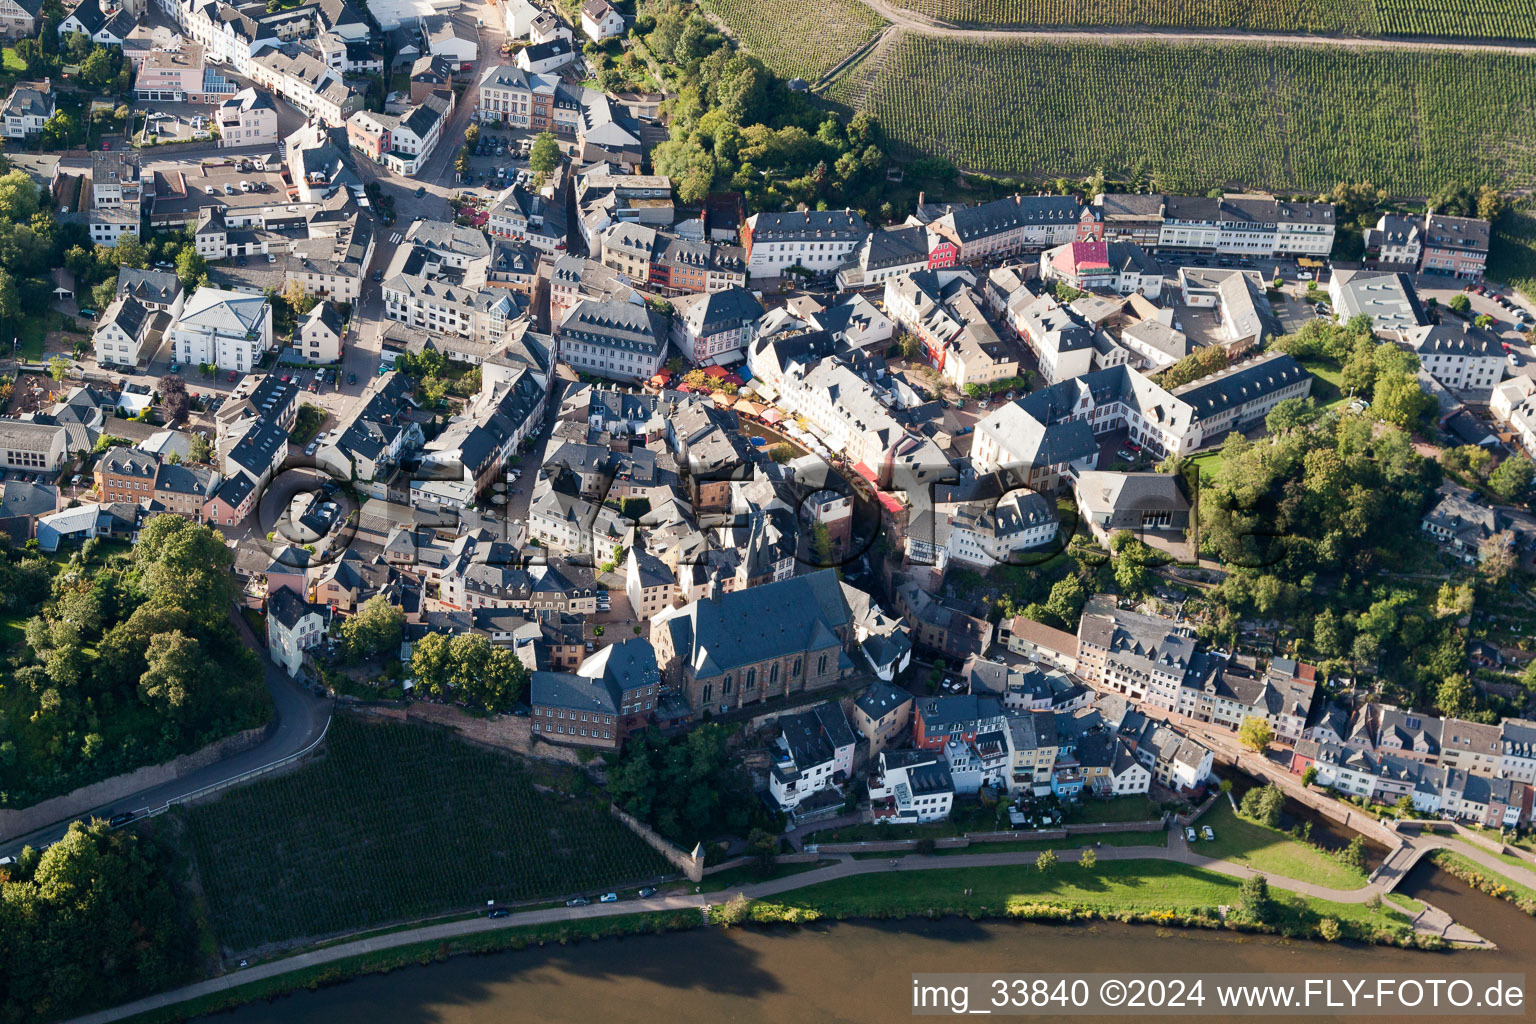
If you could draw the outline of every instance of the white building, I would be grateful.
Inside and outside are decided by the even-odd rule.
[[[700,366],[734,363],[743,359],[747,348],[755,338],[757,321],[763,315],[763,308],[752,293],[742,288],[734,287],[709,294],[686,295],[673,300],[675,311],[671,332],[672,341],[691,365]]]
[[[278,134],[276,110],[270,97],[252,88],[247,88],[233,95],[220,104],[215,116],[215,122],[219,127],[220,147],[229,148],[276,145]]]
[[[0,111],[0,119],[3,123],[5,137],[20,139],[41,132],[44,124],[55,112],[55,98],[49,85],[45,83],[28,84],[19,84],[13,88]]]
[[[270,304],[264,296],[224,290],[205,286],[191,296],[170,329],[172,355],[175,360],[187,365],[214,364],[220,369],[243,373],[252,369],[259,358],[272,344],[272,313]]]
[[[268,597],[266,604],[267,642],[268,652],[274,662],[285,670],[290,677],[297,677],[301,669],[305,651],[316,646],[325,636],[325,624],[319,606],[310,604],[288,587],[280,587]]]
[[[1514,437],[1517,444],[1532,458],[1536,458],[1536,379],[1522,375],[1509,378],[1494,388],[1490,401],[1490,412],[1494,419],[1505,426]]]
[[[875,823],[925,823],[947,820],[953,805],[955,790],[947,759],[942,752],[929,750],[884,750],[879,755],[878,768],[868,784],[873,816]]]
[[[780,213],[758,213],[748,218],[744,236],[749,277],[777,277],[791,267],[798,266],[815,273],[832,273],[845,263],[868,234],[868,228],[858,212],[845,211],[795,211]]]
[[[1407,332],[1403,340],[1404,346],[1418,355],[1423,369],[1445,387],[1462,390],[1491,390],[1502,380],[1506,366],[1506,355],[1497,338],[1491,332],[1463,323],[1446,322],[1438,325],[1413,328]]]
[[[792,812],[814,794],[833,789],[839,789],[852,779],[855,736],[838,702],[825,702],[799,714],[781,716],[778,721],[781,732],[776,757],[769,774],[769,792],[781,808]]]
[[[622,35],[625,29],[625,20],[607,0],[585,0],[581,9],[581,23],[583,31],[593,42],[600,42]]]
[[[119,297],[103,312],[100,323],[93,335],[93,342],[98,364],[132,366],[137,364],[147,344],[159,341],[170,318],[168,314],[151,310],[130,295]]]

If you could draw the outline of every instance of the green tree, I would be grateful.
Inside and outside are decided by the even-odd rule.
[[[1523,453],[1504,459],[1488,477],[1488,486],[1498,494],[1508,500],[1513,500],[1523,495],[1530,487],[1533,479],[1536,475],[1536,465]]]
[[[344,620],[340,628],[341,638],[350,657],[363,658],[397,650],[403,637],[404,612],[382,595],[374,595],[364,602],[353,615]]]
[[[48,363],[48,375],[57,382],[61,382],[69,374],[71,367],[71,361],[63,356],[53,356]]]
[[[27,223],[41,208],[40,190],[26,171],[12,170],[0,175],[0,218],[14,224]]]
[[[186,722],[198,713],[201,685],[207,675],[207,664],[197,639],[177,630],[152,636],[145,654],[146,669],[139,682],[139,696],[145,703],[173,720]]]
[[[559,160],[559,145],[554,135],[548,131],[539,133],[536,137],[530,150],[529,161],[529,170],[536,174],[548,174],[554,170]]]
[[[114,59],[112,50],[107,47],[98,47],[87,56],[81,66],[81,77],[86,83],[99,90],[111,84],[117,75],[118,61]]]
[[[1364,873],[1367,865],[1366,851],[1364,838],[1359,835],[1355,835],[1343,851],[1337,855],[1341,863]]]
[[[189,439],[189,457],[191,462],[201,464],[211,463],[214,453],[213,447],[201,433],[192,433]]]
[[[1309,765],[1304,771],[1301,779],[1303,786],[1308,787],[1312,786],[1315,782],[1318,775],[1317,767]]]
[[[104,821],[73,822],[62,839],[41,853],[27,848],[14,865],[0,872],[11,877],[0,885],[0,933],[12,954],[0,959],[0,1018],[9,1021],[54,1020],[121,1003],[190,980],[200,939],[185,896],[172,888],[172,858],[149,840],[128,830],[111,830]]]
[[[112,251],[114,260],[118,265],[140,269],[147,269],[150,264],[149,253],[140,239],[135,234],[124,232],[118,239]]]
[[[1097,857],[1096,851],[1092,848],[1086,848],[1081,852],[1078,862],[1081,867],[1090,871],[1096,867]]]
[[[204,259],[192,245],[183,245],[176,259],[177,276],[184,288],[190,291],[198,287],[207,278],[207,265]]]
[[[1315,421],[1320,414],[1313,399],[1308,397],[1286,399],[1277,404],[1266,417],[1266,428],[1272,433],[1283,433],[1289,430],[1308,425]]]
[[[1274,738],[1274,732],[1268,722],[1263,719],[1253,716],[1247,716],[1243,721],[1240,727],[1239,734],[1240,741],[1251,750],[1258,752],[1264,751]]]
[[[1436,691],[1434,701],[1436,708],[1447,717],[1467,717],[1475,711],[1476,707],[1475,691],[1465,674],[1457,673],[1446,677],[1441,683]]]
[[[1469,311],[1471,307],[1470,299],[1465,293],[1457,293],[1450,298],[1447,304],[1452,311],[1463,314]]]
[[[747,854],[755,858],[755,866],[759,876],[766,876],[773,868],[778,845],[778,837],[762,828],[753,828],[747,838]]]
[[[1268,924],[1274,916],[1275,908],[1269,890],[1266,876],[1259,874],[1246,877],[1240,884],[1238,902],[1242,912],[1249,920],[1262,924]]]
[[[65,149],[70,147],[76,137],[81,131],[81,126],[77,117],[66,110],[58,110],[44,122],[42,127],[41,140],[44,147],[52,149]]]
[[[443,696],[449,693],[450,684],[454,676],[454,668],[449,649],[450,639],[447,634],[433,632],[422,636],[413,643],[410,664],[410,671],[419,692],[434,696]]]
[[[1054,867],[1058,861],[1057,855],[1051,850],[1043,850],[1036,859],[1035,863],[1036,869],[1043,873],[1048,871]]]
[[[1251,789],[1245,794],[1240,804],[1240,813],[1245,817],[1272,828],[1277,828],[1282,820],[1285,799],[1283,791],[1272,783],[1264,786]]]
[[[210,527],[192,523],[178,516],[162,515],[149,520],[141,530],[133,557],[139,572],[139,582],[151,604],[181,608],[195,621],[210,625],[223,622],[229,614],[236,590],[232,568],[233,556],[220,533]]]

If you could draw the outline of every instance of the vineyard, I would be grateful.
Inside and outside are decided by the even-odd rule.
[[[1318,192],[1341,180],[1365,180],[1403,195],[1427,195],[1442,183],[1495,181],[1508,189],[1536,181],[1536,60],[1515,55],[1335,50],[1331,48],[1142,44],[1107,46],[1085,43],[978,43],[904,32],[878,61],[862,58],[831,83],[830,97],[878,115],[890,135],[914,153],[940,154],[964,169],[1034,177],[1146,168],[1166,190],[1200,192],[1227,183]]]
[[[813,6],[791,0],[707,0],[705,5],[725,23],[736,40],[783,78],[799,77],[814,82],[882,29],[886,22],[858,0],[819,0]]]
[[[519,762],[468,745],[439,730],[391,724],[367,724],[339,715],[331,724],[324,759],[291,774],[232,791],[186,813],[186,832],[217,937],[224,947],[242,951],[269,942],[336,933],[394,921],[483,906],[487,899],[512,901],[564,895],[626,881],[647,880],[671,871],[664,860],[595,802],[536,790]]]
[[[1451,3],[1433,3],[1422,0],[1258,0],[1252,4],[1227,0],[1107,0],[1086,4],[1068,0],[892,0],[900,6],[939,21],[966,26],[1063,27],[1127,26],[1184,29],[1227,29],[1260,32],[1292,32],[1376,36],[1430,36],[1516,40],[1536,38],[1536,0],[1455,0]]]

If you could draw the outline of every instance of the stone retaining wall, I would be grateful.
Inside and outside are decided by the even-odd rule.
[[[1112,823],[1070,824],[1058,829],[1045,830],[972,833],[957,837],[933,837],[934,849],[961,849],[993,843],[1002,844],[1043,840],[1064,840],[1070,837],[1123,832],[1160,832],[1165,829],[1161,820],[1155,821]],[[822,843],[816,846],[817,855],[892,852],[908,852],[916,848],[921,839],[893,839],[856,842]]]
[[[692,881],[700,883],[705,875],[703,845],[698,845],[692,853],[686,853],[674,844],[614,804],[610,804],[610,813],[681,871]]]
[[[0,810],[0,841],[7,841],[126,798],[147,789],[177,780],[224,759],[252,749],[266,739],[271,726],[264,726],[234,734],[198,750],[158,765],[151,765],[81,787],[69,793],[46,800],[26,808]]]

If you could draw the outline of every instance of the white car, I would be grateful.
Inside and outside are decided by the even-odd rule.
[[[1184,835],[1187,842],[1194,843],[1198,841],[1196,830],[1191,826],[1186,826],[1184,830]]]
[[[1299,281],[1309,281],[1313,280],[1313,275],[1310,271],[1302,270],[1296,276]]]

